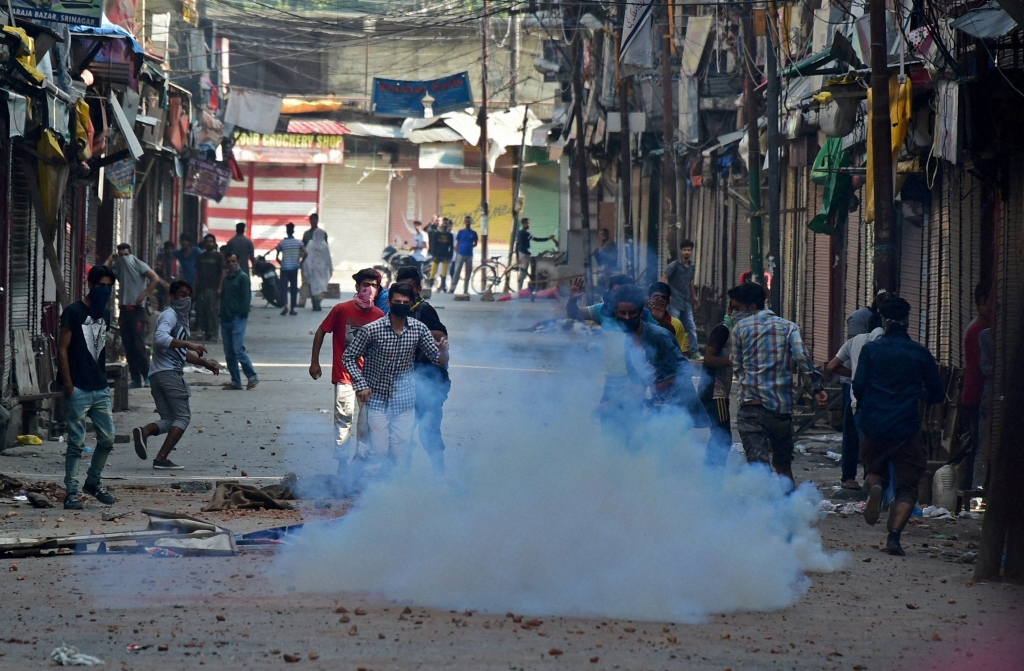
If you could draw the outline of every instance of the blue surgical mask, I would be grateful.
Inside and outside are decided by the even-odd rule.
[[[110,299],[113,287],[109,285],[95,285],[89,292],[88,296],[90,303],[89,310],[89,314],[94,320],[102,317],[105,310]]]

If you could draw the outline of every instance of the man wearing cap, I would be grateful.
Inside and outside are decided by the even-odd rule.
[[[325,334],[332,333],[333,358],[332,379],[335,389],[334,420],[336,444],[334,458],[338,460],[338,475],[342,476],[341,483],[346,487],[352,486],[358,477],[359,464],[352,463],[357,457],[356,445],[358,434],[366,429],[357,425],[360,411],[350,372],[343,366],[342,357],[347,344],[358,329],[384,316],[384,312],[374,305],[374,301],[380,290],[380,274],[372,269],[362,269],[353,276],[357,293],[352,300],[335,305],[315,333],[309,375],[316,381],[322,374],[319,357]]]

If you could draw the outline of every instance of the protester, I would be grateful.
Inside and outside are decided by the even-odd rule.
[[[517,266],[519,271],[518,276],[518,290],[522,290],[523,282],[528,278],[532,281],[532,275],[533,273],[531,264],[532,260],[531,241],[555,241],[556,237],[552,235],[543,238],[535,236],[530,232],[530,222],[529,218],[522,218],[520,226],[520,230],[517,235],[516,240],[516,246]]]
[[[470,277],[472,273],[474,249],[479,241],[478,235],[472,228],[473,222],[471,216],[466,216],[464,220],[464,227],[456,236],[456,245],[457,257],[453,276],[452,293],[455,293],[459,281],[462,276],[462,270],[465,269],[465,278],[463,288],[463,293],[468,295]]]
[[[733,361],[731,357],[731,330],[737,322],[752,314],[742,309],[735,309],[730,304],[730,309],[724,320],[713,328],[709,334],[702,363],[698,391],[698,395],[711,421],[711,433],[706,452],[706,463],[712,466],[725,466],[731,449],[732,439],[730,404],[730,395],[733,377]]]
[[[147,457],[147,441],[149,437],[166,434],[165,441],[152,463],[153,470],[179,470],[183,468],[170,460],[170,453],[181,439],[191,420],[189,397],[191,392],[183,370],[185,363],[201,366],[216,374],[221,371],[218,362],[203,358],[207,350],[201,345],[189,342],[189,317],[191,310],[192,285],[184,280],[177,280],[170,285],[170,306],[160,314],[155,331],[153,360],[150,371],[151,391],[160,420],[132,430],[136,454],[144,461]]]
[[[196,290],[195,306],[197,331],[201,333],[204,341],[217,342],[219,332],[219,306],[222,284],[226,270],[225,257],[218,249],[215,235],[207,234],[203,239],[204,250],[199,257],[195,284]]]
[[[444,457],[445,444],[440,430],[443,417],[443,406],[451,387],[447,367],[433,362],[421,351],[417,351],[414,369],[416,398],[415,403],[415,420],[418,425],[420,442],[430,459],[435,475],[445,475]],[[437,312],[421,295],[421,275],[415,268],[403,267],[398,270],[396,282],[410,284],[416,295],[412,305],[410,316],[426,325],[437,342],[449,335],[440,319]]]
[[[992,307],[990,303],[990,287],[986,284],[978,284],[974,293],[977,316],[969,323],[964,335],[963,348],[965,365],[961,393],[961,405],[968,420],[972,450],[964,470],[963,489],[971,489],[978,487],[984,487],[987,469],[975,466],[985,463],[982,457],[984,452],[981,428],[983,417],[987,414],[982,403],[983,394],[986,384],[986,377],[981,364],[981,332],[992,327]]]
[[[852,338],[855,336],[869,333],[875,329],[881,327],[881,318],[878,311],[878,307],[885,299],[887,294],[885,289],[880,289],[877,293],[871,305],[859,308],[849,315],[847,319],[847,337]]]
[[[173,241],[167,240],[162,244],[162,249],[157,255],[153,268],[161,282],[155,290],[155,294],[157,298],[157,304],[160,311],[166,308],[168,301],[167,287],[174,278],[174,265],[175,261],[174,254],[175,250]]]
[[[671,299],[671,288],[663,282],[655,282],[648,287],[648,309],[658,324],[674,335],[684,356],[689,354],[689,342],[683,325],[678,318],[672,317],[668,310]]]
[[[680,244],[679,255],[678,259],[669,263],[660,279],[671,287],[673,297],[669,307],[672,316],[679,318],[684,325],[691,348],[691,356],[698,358],[699,346],[694,318],[694,310],[699,307],[699,298],[694,285],[695,267],[692,258],[694,243],[689,240],[683,240]]]
[[[316,212],[309,215],[309,221],[310,227],[302,234],[302,242],[308,251],[308,246],[318,231],[322,233],[324,241],[327,241],[327,233],[318,227],[319,216]],[[297,307],[304,308],[307,299],[313,295],[309,279],[307,276],[307,269],[304,259],[301,263],[302,276]],[[313,300],[313,311],[320,311],[318,298]]]
[[[644,322],[643,315],[647,301],[643,290],[635,285],[629,284],[617,287],[613,297],[616,318],[626,337],[625,353],[627,372],[631,384],[626,390],[640,390],[640,395],[634,399],[632,405],[643,404],[648,398],[652,408],[656,410],[684,410],[695,426],[708,427],[708,418],[700,403],[692,383],[692,371],[675,338],[674,334],[656,324]]]
[[[117,252],[107,260],[106,265],[117,279],[120,286],[119,307],[120,334],[131,379],[130,388],[140,388],[148,384],[149,366],[149,356],[146,349],[146,333],[148,325],[148,317],[144,304],[148,296],[161,281],[157,273],[133,254],[129,244],[123,242],[117,246]]]
[[[58,363],[65,401],[68,440],[65,458],[65,509],[80,510],[84,508],[79,493],[78,473],[89,419],[96,434],[96,445],[82,491],[106,505],[111,505],[117,501],[101,483],[102,472],[114,442],[114,428],[105,357],[106,335],[112,321],[108,306],[115,278],[111,269],[104,265],[95,265],[89,271],[87,277],[88,294],[84,298],[69,305],[62,312],[58,340]]]
[[[599,238],[599,246],[592,254],[598,269],[598,276],[603,279],[618,271],[619,262],[617,245],[611,238],[608,228],[601,228],[598,234]]]
[[[608,285],[603,295],[603,301],[583,308],[577,305],[584,292],[584,278],[576,278],[570,282],[570,294],[566,306],[567,318],[595,322],[600,325],[605,376],[603,392],[597,411],[603,433],[615,444],[625,444],[632,435],[634,429],[620,419],[624,417],[631,417],[642,409],[631,402],[634,396],[627,388],[630,384],[625,357],[626,337],[615,315],[613,297],[619,287],[633,283],[627,275],[619,274],[608,277]],[[646,308],[642,317],[648,323],[657,323]]]
[[[825,372],[829,374],[839,374],[844,387],[843,441],[841,467],[841,485],[843,489],[860,490],[861,486],[856,479],[857,467],[860,457],[860,439],[855,420],[855,416],[857,404],[851,390],[852,378],[856,373],[859,357],[864,346],[882,336],[884,332],[880,325],[869,333],[856,335],[843,344],[837,354],[826,366]]]
[[[440,276],[441,282],[439,291],[443,292],[447,291],[447,277],[454,250],[454,236],[451,231],[451,221],[443,218],[437,230],[430,238],[430,254],[432,259],[429,285],[432,289],[440,266]]]
[[[258,385],[259,379],[245,347],[245,337],[252,296],[251,283],[248,275],[241,270],[241,265],[236,254],[230,252],[227,256],[227,272],[224,279],[219,314],[226,364],[231,379],[230,383],[224,385],[223,389],[238,390],[242,389],[240,369],[245,373],[247,381],[246,390],[252,390]]]
[[[236,224],[236,234],[226,243],[224,253],[225,257],[229,254],[235,254],[238,258],[241,271],[247,275],[250,275],[251,264],[255,263],[254,250],[254,243],[245,235],[246,225],[243,221]]]
[[[321,304],[334,271],[334,267],[326,232],[318,228],[313,231],[311,239],[306,245],[306,255],[302,266],[304,284],[308,285],[312,303],[312,311],[317,312],[322,310]]]
[[[418,263],[423,264],[427,262],[427,250],[429,242],[428,235],[426,228],[421,221],[416,220],[412,223],[417,233],[414,234],[412,248],[412,256]]]
[[[801,373],[811,382],[816,401],[821,409],[827,405],[828,395],[822,385],[822,375],[815,367],[804,345],[797,325],[776,315],[765,307],[765,290],[755,282],[739,285],[729,290],[730,310],[741,313],[752,313],[736,323],[732,331],[732,352],[737,381],[739,385],[737,423],[747,462],[771,464],[779,475],[795,483],[791,467],[793,456],[792,414],[794,403],[795,372]]]
[[[305,254],[305,245],[294,237],[294,224],[290,222],[286,226],[286,237],[276,246],[277,260],[281,269],[280,294],[280,300],[282,307],[281,315],[296,315],[296,305],[298,290],[298,272]],[[288,301],[289,294],[291,301],[289,310]]]
[[[179,239],[180,245],[179,249],[174,251],[174,257],[177,261],[179,265],[179,279],[183,279],[192,285],[195,281],[198,266],[198,262],[201,251],[193,245],[191,237],[187,234],[182,234]]]
[[[895,477],[895,500],[889,509],[886,548],[891,555],[906,555],[900,544],[901,534],[916,504],[920,478],[928,466],[921,439],[919,405],[922,400],[929,405],[941,403],[945,397],[945,389],[935,360],[927,349],[910,338],[907,332],[910,305],[906,300],[891,295],[878,307],[885,334],[862,348],[853,382],[853,392],[858,402],[857,423],[861,433],[861,450],[867,473],[864,485],[870,489],[863,517],[869,525],[877,524],[883,492],[889,484],[891,469]]]
[[[421,352],[432,363],[444,366],[448,364],[448,347],[446,337],[436,341],[426,325],[409,316],[416,293],[409,284],[401,283],[390,286],[390,314],[359,329],[348,343],[343,356],[344,365],[351,375],[359,403],[367,405],[371,459],[380,462],[385,472],[395,465],[407,466],[412,432],[415,418],[415,387],[413,371],[417,352]],[[359,370],[358,361],[365,355],[365,370]]]
[[[339,461],[337,472],[345,486],[350,488],[357,481],[366,452],[357,450],[358,433],[365,432],[366,426],[360,427],[359,422],[365,423],[365,409],[360,404],[353,386],[353,380],[343,361],[344,352],[355,331],[383,317],[384,313],[374,305],[374,299],[379,290],[379,274],[374,269],[363,269],[353,275],[356,291],[355,299],[335,305],[316,331],[313,342],[309,374],[313,380],[319,379],[322,374],[319,357],[325,334],[332,334],[333,355],[332,382],[334,386],[334,413],[335,445],[334,458]],[[363,365],[361,360],[356,363],[357,368]]]

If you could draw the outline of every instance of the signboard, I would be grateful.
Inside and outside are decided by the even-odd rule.
[[[223,198],[229,188],[232,177],[231,169],[227,166],[199,158],[191,158],[188,163],[188,169],[185,179],[184,194],[208,199],[219,203]]]
[[[107,181],[110,185],[111,189],[110,195],[115,198],[132,198],[134,189],[135,179],[135,169],[136,163],[134,159],[130,158],[126,158],[115,162],[105,167],[104,173]]]
[[[419,145],[419,151],[418,168],[423,169],[441,169],[464,168],[463,143],[426,143]]]
[[[280,133],[269,135],[262,135],[254,133],[237,133],[235,137],[235,144],[232,151],[236,161],[243,162],[297,164],[331,164],[338,165],[343,164],[344,138],[340,135]]]
[[[59,0],[53,1],[41,0],[37,2],[30,0],[10,0],[13,13],[15,18],[26,19],[34,21],[49,21],[67,24],[75,24],[93,27],[100,27],[104,6],[104,0]]]
[[[428,94],[433,99],[430,104],[434,116],[453,111],[464,110],[473,106],[473,100],[470,88],[468,73],[465,72],[438,79],[426,81],[395,80],[374,78],[372,101],[372,111],[379,116],[388,116],[425,118],[425,108],[423,100]]]

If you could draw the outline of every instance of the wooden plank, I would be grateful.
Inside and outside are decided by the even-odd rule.
[[[28,330],[19,329],[14,331],[14,363],[19,395],[26,396],[40,394],[38,383],[34,352],[31,343],[31,336]]]

